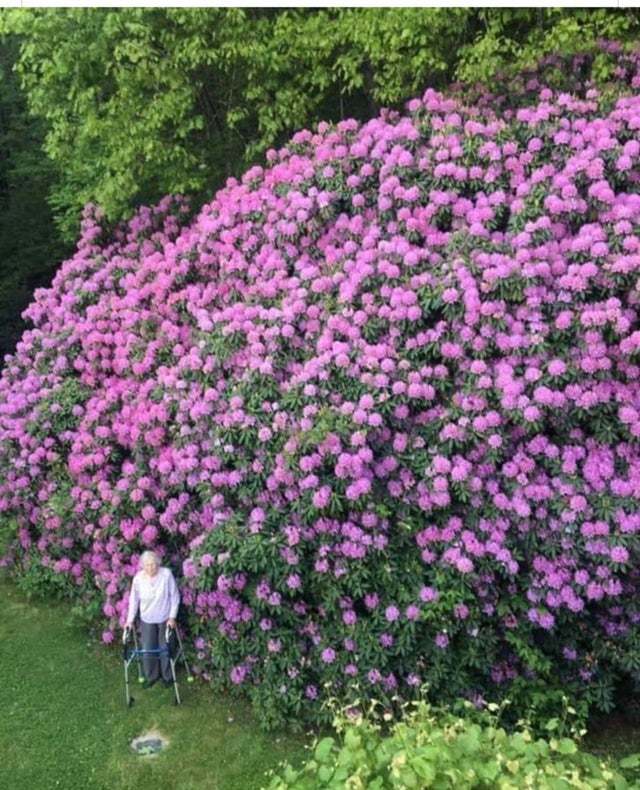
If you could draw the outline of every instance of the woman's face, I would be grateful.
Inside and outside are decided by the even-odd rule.
[[[153,559],[148,559],[143,562],[143,568],[147,575],[154,577],[158,570],[158,565]]]

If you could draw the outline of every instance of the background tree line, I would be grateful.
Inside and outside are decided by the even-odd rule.
[[[99,202],[111,222],[125,218],[140,204],[154,202],[167,193],[191,194],[195,204],[211,197],[230,175],[239,175],[252,163],[262,161],[265,149],[283,143],[294,131],[322,120],[371,117],[382,106],[397,106],[430,86],[442,88],[455,80],[492,82],[501,71],[521,69],[547,54],[593,49],[601,37],[632,43],[640,29],[638,11],[601,9],[257,9],[108,8],[102,9],[17,9],[0,11],[0,355],[11,352],[24,327],[20,317],[35,288],[48,282],[59,263],[70,253],[85,202]],[[596,79],[610,77],[605,56],[597,56],[593,66]]]

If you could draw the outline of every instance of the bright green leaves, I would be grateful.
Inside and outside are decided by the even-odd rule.
[[[568,53],[593,46],[599,38],[630,40],[637,36],[640,21],[628,14],[608,10],[522,9],[297,9],[261,11],[238,9],[128,9],[11,10],[0,13],[0,33],[20,36],[22,50],[16,68],[33,114],[43,119],[46,128],[45,151],[58,168],[58,178],[49,199],[68,238],[76,234],[80,209],[89,200],[101,205],[110,221],[129,215],[134,204],[157,201],[164,193],[210,193],[230,175],[239,175],[245,167],[300,128],[312,126],[320,119],[367,118],[383,106],[398,104],[430,87],[444,87],[453,78],[490,82],[499,69],[527,67],[549,52]],[[593,73],[598,82],[611,78],[611,59],[602,53],[594,60]]]
[[[472,713],[460,718],[420,702],[388,731],[383,731],[373,718],[366,716],[349,719],[339,715],[336,721],[341,743],[327,736],[317,743],[313,756],[298,772],[286,765],[280,777],[271,780],[270,790],[289,788],[452,788],[558,788],[577,787],[586,788],[633,788],[640,762],[638,754],[628,757],[615,766],[581,750],[576,742],[568,738],[535,739],[530,731],[524,728],[510,734],[498,725],[496,715]]]
[[[334,739],[330,737],[325,737],[317,745],[314,751],[315,759],[319,762],[328,762],[334,745]]]

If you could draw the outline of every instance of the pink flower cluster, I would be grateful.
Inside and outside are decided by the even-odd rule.
[[[88,206],[77,251],[25,313],[33,324],[6,362],[0,385],[0,512],[17,527],[17,540],[6,560],[23,573],[42,567],[68,577],[84,600],[100,599],[108,635],[123,620],[139,551],[153,547],[178,571],[201,673],[247,687],[260,705],[269,693],[285,709],[316,705],[325,682],[343,692],[354,677],[390,693],[408,693],[423,679],[471,694],[536,671],[515,648],[513,634],[549,658],[565,682],[613,677],[638,632],[640,580],[640,99],[634,85],[610,107],[593,88],[581,96],[540,87],[534,101],[491,111],[488,101],[472,104],[429,90],[403,114],[387,111],[362,126],[350,120],[301,132],[238,180],[232,179],[192,221],[183,198],[167,198],[108,235],[97,210]]]

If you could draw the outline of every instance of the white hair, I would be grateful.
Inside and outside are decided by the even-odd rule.
[[[142,565],[149,560],[155,562],[156,565],[160,566],[161,564],[159,556],[153,551],[148,550],[143,552],[140,558],[140,564]]]

